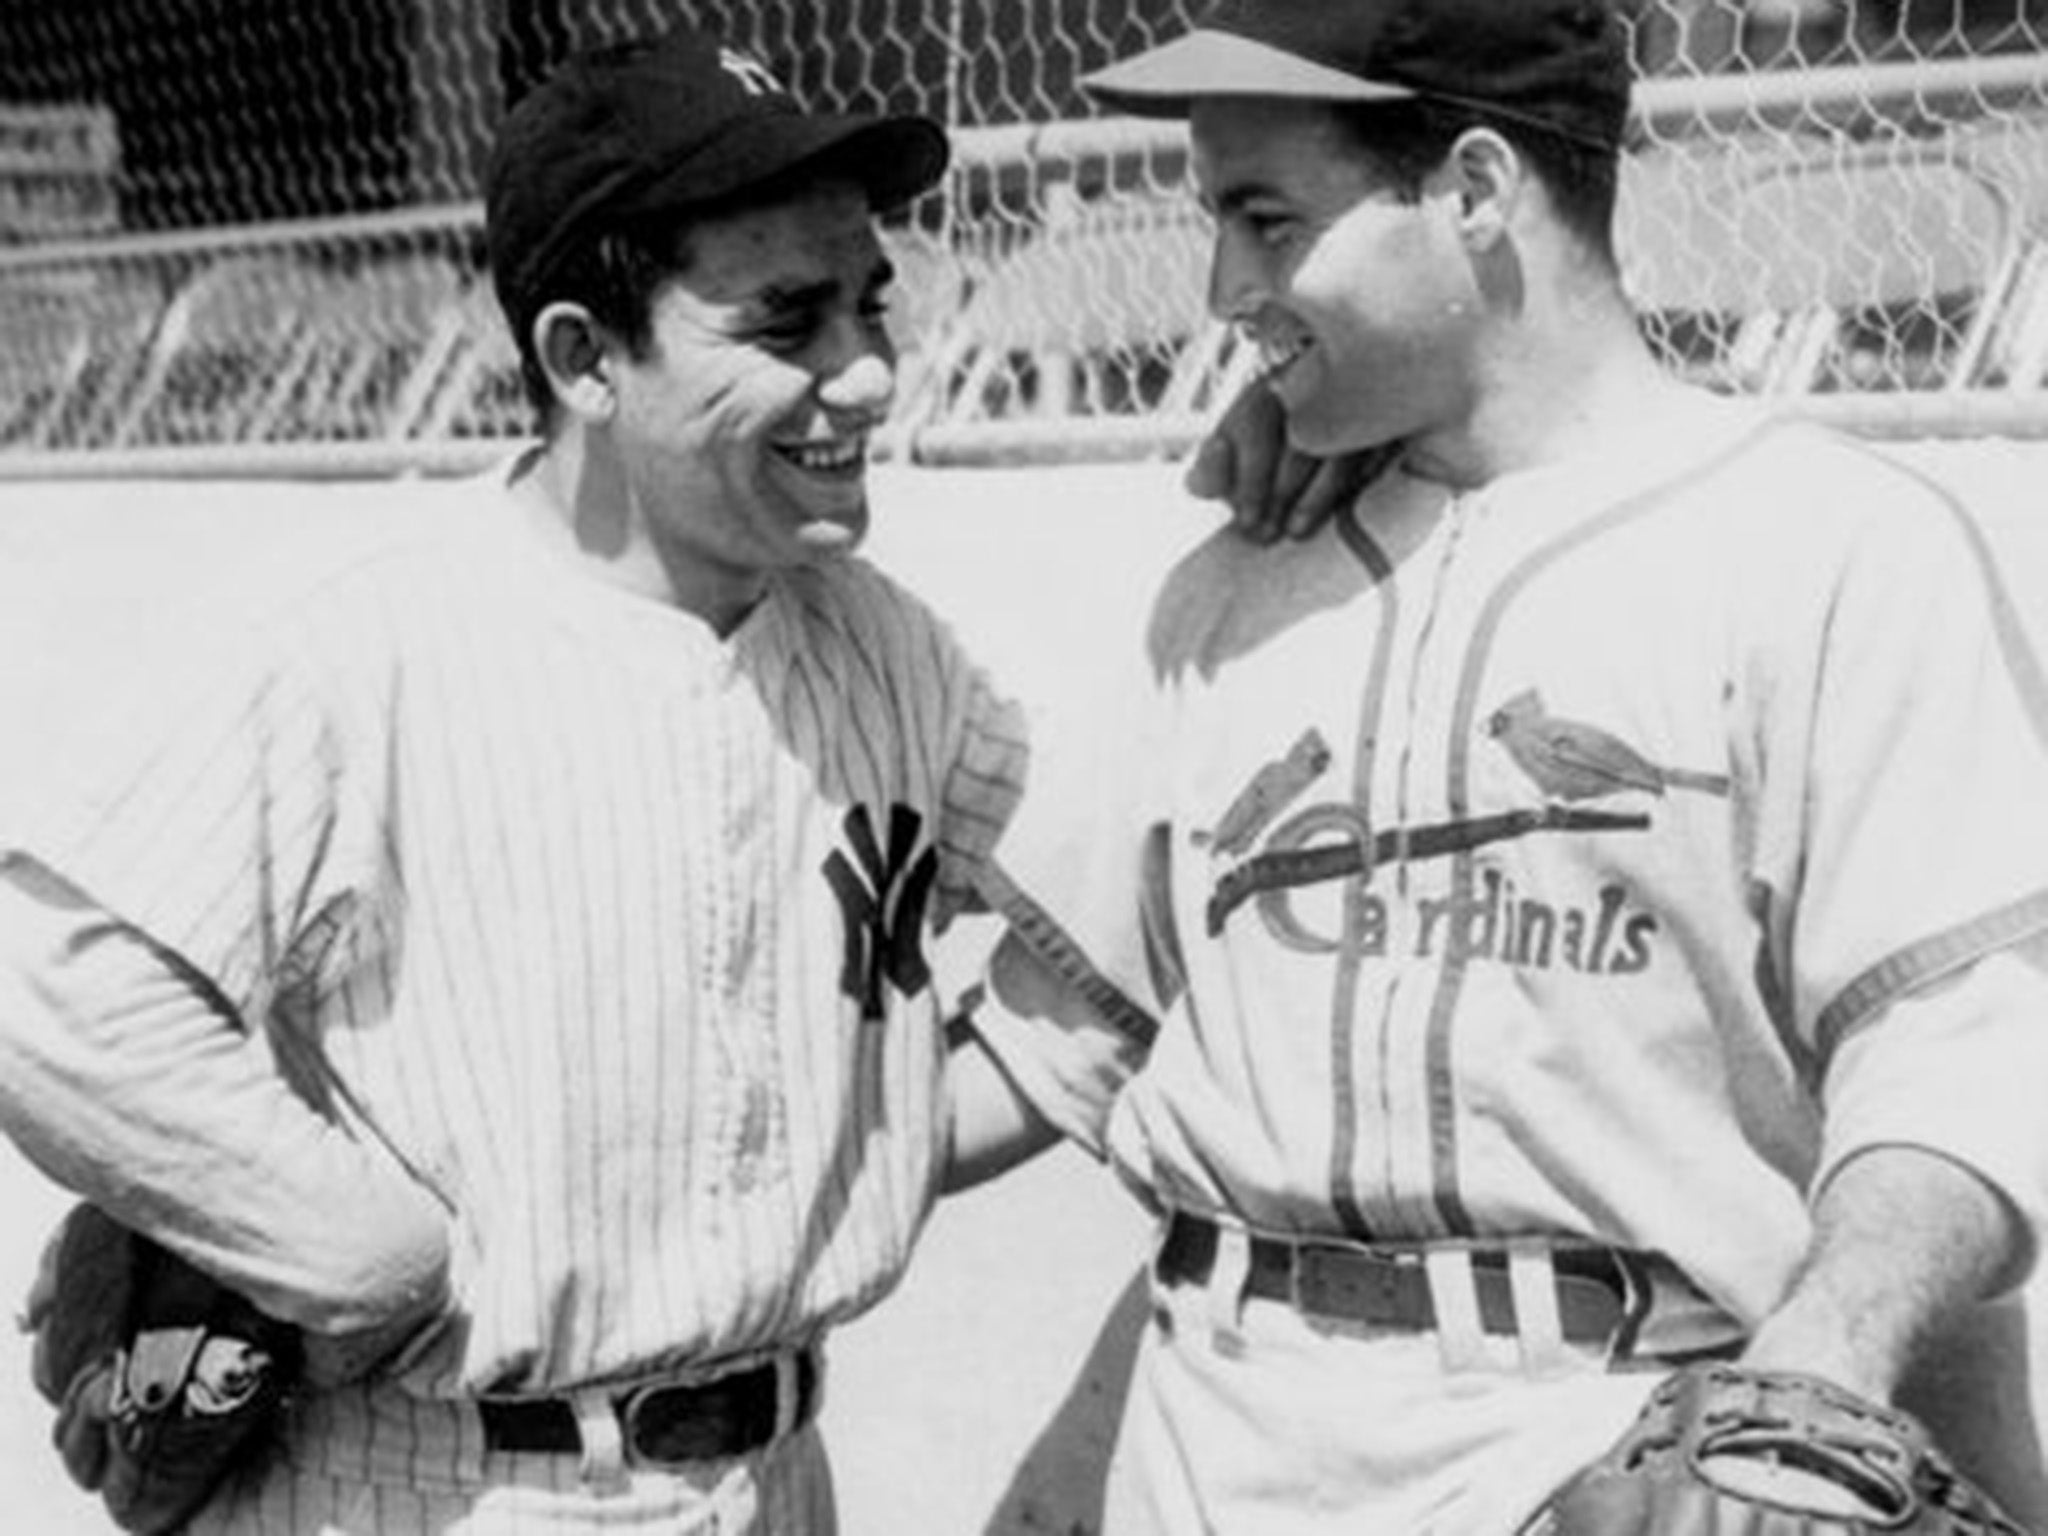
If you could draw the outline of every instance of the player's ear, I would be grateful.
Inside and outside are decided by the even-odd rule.
[[[609,350],[603,329],[583,305],[565,301],[548,304],[533,320],[534,351],[562,408],[570,414],[591,423],[608,420],[615,405]]]
[[[1441,171],[1448,192],[1456,198],[1458,229],[1469,247],[1477,252],[1491,249],[1505,237],[1516,205],[1524,189],[1526,169],[1516,148],[1492,128],[1470,128],[1457,138],[1445,160]]]

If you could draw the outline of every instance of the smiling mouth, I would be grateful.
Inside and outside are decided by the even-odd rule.
[[[1272,385],[1314,347],[1313,339],[1305,333],[1291,332],[1277,334],[1268,330],[1254,331],[1250,338],[1257,349],[1258,359],[1254,382]]]
[[[808,473],[830,475],[845,475],[858,471],[866,463],[867,445],[865,436],[828,442],[812,443],[776,444],[773,449],[779,456]]]

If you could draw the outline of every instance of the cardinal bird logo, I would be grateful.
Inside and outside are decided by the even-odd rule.
[[[1505,702],[1487,719],[1487,734],[1499,741],[1514,761],[1550,799],[1567,802],[1588,800],[1636,790],[1661,797],[1672,788],[1726,797],[1731,787],[1727,776],[1662,766],[1652,761],[1615,734],[1593,725],[1548,714],[1538,692],[1529,689]]]

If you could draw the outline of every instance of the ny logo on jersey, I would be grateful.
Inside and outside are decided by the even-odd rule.
[[[719,63],[722,70],[734,79],[749,96],[786,95],[786,91],[772,71],[758,59],[729,46],[722,46],[719,51]]]
[[[862,1019],[878,1020],[884,1016],[883,991],[886,982],[908,997],[927,986],[932,975],[922,950],[923,925],[938,866],[935,850],[928,846],[915,855],[922,823],[917,811],[898,804],[890,807],[887,849],[879,846],[867,807],[855,806],[842,823],[853,857],[838,849],[823,864],[823,874],[839,902],[845,926],[845,952],[839,990],[860,1007]]]

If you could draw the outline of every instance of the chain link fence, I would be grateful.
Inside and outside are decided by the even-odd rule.
[[[511,352],[480,270],[478,173],[502,108],[567,49],[687,21],[717,27],[818,106],[930,112],[952,128],[958,153],[947,183],[891,226],[904,368],[886,453],[949,462],[1134,456],[1182,448],[1241,376],[1236,340],[1203,313],[1208,233],[1189,193],[1181,127],[1101,116],[1076,88],[1079,75],[1185,27],[1193,0],[758,0],[730,5],[585,0],[0,0],[0,472],[105,474],[119,468],[331,472],[469,466],[530,427]],[[2048,435],[2048,0],[1634,0],[1629,14],[1642,82],[1620,218],[1624,270],[1651,339],[1677,367],[1722,389],[1791,395],[1881,433]]]

